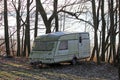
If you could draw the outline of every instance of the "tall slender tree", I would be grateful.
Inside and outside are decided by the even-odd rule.
[[[20,56],[20,51],[21,53],[20,49],[21,45],[20,47],[20,35],[21,23],[20,11],[21,9],[21,0],[18,0],[18,7],[14,4],[17,4],[12,0],[12,3],[14,7],[16,13],[16,17],[17,29],[17,56]]]
[[[101,0],[101,12],[102,24],[102,47],[101,51],[102,49],[101,53],[101,57],[102,61],[105,61],[105,47],[106,49],[105,37],[106,33],[105,32],[106,26],[105,17],[104,8],[105,10],[104,5],[104,0]]]
[[[17,56],[20,56],[20,30],[21,26],[20,23],[21,25],[20,12],[21,6],[21,2],[22,1],[18,0],[18,10],[17,8],[16,13],[17,25]]]
[[[8,27],[9,29],[8,24],[8,15],[7,11],[8,13],[7,6],[7,0],[4,0],[4,29],[5,39],[5,43],[7,56],[10,56],[10,51],[9,40],[9,36]]]
[[[118,55],[118,72],[119,80],[120,80],[120,0],[118,0],[119,4],[119,38],[118,49],[117,53]]]
[[[56,32],[59,31],[59,23],[57,10],[58,0],[54,0],[54,7],[55,19],[55,24]]]
[[[95,6],[96,2],[97,1],[93,0],[91,1],[92,5],[92,11],[93,19],[93,23],[94,27],[93,25],[94,31],[94,46],[91,59],[92,59],[96,52],[97,63],[99,64],[100,62],[99,56],[98,43],[98,34],[97,33],[99,25],[99,16],[100,4],[100,0],[99,3],[98,8],[96,13],[96,4]]]
[[[27,0],[27,15],[26,20],[25,31],[25,35],[24,48],[24,55],[25,57],[27,53],[28,56],[30,53],[31,48],[30,45],[30,6],[32,2],[29,1],[31,0]]]
[[[38,27],[38,8],[36,6],[35,18],[35,25],[34,34],[34,38],[37,37]],[[36,4],[37,6],[37,1]]]
[[[110,33],[110,52],[109,61],[111,56],[112,57],[113,57],[113,63],[115,63],[116,54],[115,43],[116,33],[114,23],[115,22],[114,19],[114,4],[113,0],[109,0],[109,5],[110,19],[110,31],[109,29]],[[112,55],[113,55],[114,56],[112,56]]]

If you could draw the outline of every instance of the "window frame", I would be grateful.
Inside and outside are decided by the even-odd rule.
[[[68,40],[64,40],[60,41],[59,45],[58,50],[68,50]]]

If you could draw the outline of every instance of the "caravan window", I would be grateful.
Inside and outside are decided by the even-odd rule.
[[[64,50],[68,49],[68,41],[61,41],[59,46],[59,50]]]
[[[36,51],[51,51],[54,47],[55,42],[50,41],[52,42],[47,41],[43,42],[37,41],[34,42],[33,50]]]

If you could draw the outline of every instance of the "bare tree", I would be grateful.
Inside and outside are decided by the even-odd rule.
[[[58,8],[53,8],[55,9],[54,10],[52,14],[48,19],[47,14],[48,13],[46,13],[44,8],[41,2],[41,0],[36,0],[37,4],[36,6],[38,7],[38,11],[40,12],[42,18],[46,28],[46,33],[51,33],[51,26],[52,20],[55,18],[56,12],[55,10]],[[56,3],[57,5],[57,0],[54,0],[54,6],[56,7],[57,6]],[[57,17],[56,18],[57,20]]]
[[[38,8],[36,6],[35,18],[35,25],[34,34],[34,38],[37,37],[38,29]],[[36,4],[37,6],[37,1]]]
[[[98,37],[97,33],[99,25],[99,15],[100,5],[100,1],[99,1],[98,5],[99,3],[98,8],[96,13],[96,4],[95,6],[96,2],[97,1],[93,0],[91,1],[92,5],[92,10],[93,18],[93,22],[94,28],[93,26],[94,30],[94,46],[91,59],[93,59],[93,58],[96,52],[97,63],[99,64],[100,63],[99,56],[98,43]]]
[[[30,47],[31,49],[30,44],[30,6],[32,2],[32,0],[30,3],[30,0],[27,0],[27,15],[26,19],[25,32],[25,36],[24,49],[24,55],[25,57],[27,53],[28,56],[30,53],[30,49],[31,51]],[[26,54],[25,55],[25,53],[26,53]]]
[[[3,5],[2,2],[4,1],[0,0],[0,6],[1,4],[0,9],[0,27],[2,24],[2,16],[3,8],[2,10]]]
[[[8,20],[7,7],[7,0],[4,0],[4,30],[5,34],[4,32],[5,36],[5,43],[7,56],[10,56],[10,51],[9,40],[9,36],[8,27],[9,29],[8,24]]]
[[[16,7],[15,3],[17,3],[12,0],[12,3],[15,9],[16,14],[16,18],[17,28],[17,56],[20,56],[20,34],[21,22],[20,9],[21,11],[21,0],[18,0],[18,7]]]
[[[117,57],[118,61],[118,72],[119,80],[120,80],[120,0],[118,0],[119,4],[118,3],[119,9],[118,7],[119,11],[119,37],[118,50],[117,52],[118,56],[117,54],[118,58]]]
[[[116,37],[116,32],[114,24],[115,23],[114,16],[114,4],[113,0],[109,0],[108,3],[109,3],[109,7],[110,17],[110,31],[109,29],[110,35],[110,54],[108,62],[109,60],[110,62],[110,57],[114,57],[113,58],[113,63],[115,63],[116,53],[115,41]],[[114,56],[112,56],[112,55],[113,55]]]
[[[60,30],[57,29],[59,29],[59,25],[58,21],[59,23],[58,16],[57,10],[58,0],[54,0],[54,7],[55,19],[55,24],[56,32]]]
[[[102,24],[102,47],[101,51],[102,49],[101,54],[101,60],[104,61],[105,61],[105,51],[106,45],[105,44],[105,40],[106,32],[105,34],[106,24],[105,19],[105,15],[104,8],[105,10],[104,5],[104,0],[101,0],[101,12]]]

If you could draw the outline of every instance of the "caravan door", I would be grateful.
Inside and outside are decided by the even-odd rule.
[[[79,57],[82,58],[89,57],[90,55],[90,43],[89,34],[87,33],[80,33],[79,36]]]
[[[55,60],[54,58],[55,62],[67,61],[66,60],[68,59],[68,50],[69,52],[68,47],[68,40],[63,40],[58,42],[57,50],[55,54]]]

